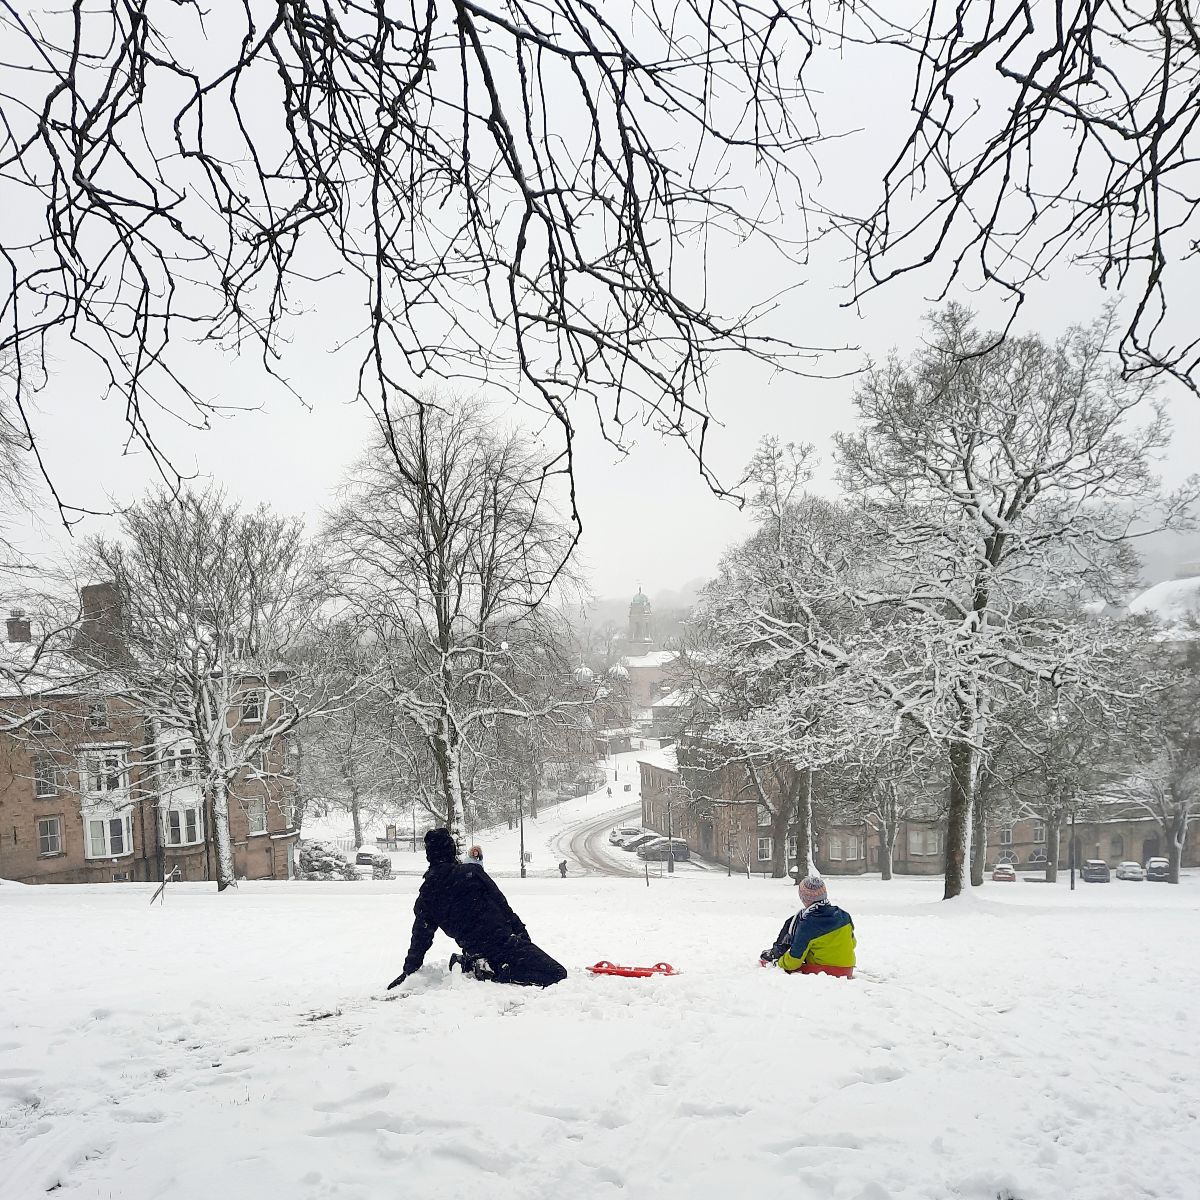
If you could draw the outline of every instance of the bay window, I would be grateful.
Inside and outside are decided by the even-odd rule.
[[[85,817],[86,856],[90,858],[112,858],[121,857],[132,853],[132,843],[130,813],[126,813],[111,817]]]
[[[168,846],[183,846],[199,844],[203,839],[203,825],[202,810],[200,804],[183,808],[167,810],[164,814],[163,829],[164,843]]]

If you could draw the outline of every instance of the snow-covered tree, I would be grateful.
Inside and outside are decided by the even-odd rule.
[[[850,608],[839,596],[811,597],[809,609],[797,603],[797,585],[808,578],[817,555],[830,554],[852,534],[844,510],[803,491],[811,473],[811,447],[786,446],[769,437],[760,446],[747,471],[758,528],[749,539],[725,552],[717,578],[708,584],[692,616],[692,642],[683,655],[696,701],[694,764],[741,780],[737,793],[769,813],[773,842],[773,876],[786,877],[788,830],[796,828],[798,863],[808,869],[813,772],[839,759],[849,744],[847,725],[852,705],[836,663],[796,653],[795,640],[801,627],[820,621],[829,631]]]
[[[1152,462],[1168,441],[1169,425],[1147,382],[1126,380],[1105,358],[1108,323],[1073,329],[1052,345],[1033,335],[1005,339],[977,328],[971,313],[953,304],[930,317],[927,344],[908,362],[896,356],[870,369],[855,395],[862,429],[837,439],[840,479],[845,491],[858,499],[882,568],[879,583],[855,592],[858,605],[887,615],[889,634],[920,650],[921,678],[905,675],[905,704],[945,746],[950,776],[945,895],[955,897],[965,885],[975,791],[991,713],[999,697],[1042,684],[1090,689],[1099,682],[1093,665],[1106,651],[1105,625],[1076,620],[1076,601],[1115,595],[1132,576],[1131,540],[1142,532],[1184,522],[1198,491],[1195,479],[1169,496],[1160,493]],[[891,671],[885,662],[868,667],[884,683]]]
[[[427,748],[437,768],[440,816],[461,844],[464,801],[463,757],[467,740],[494,721],[526,721],[538,706],[527,701],[518,680],[536,677],[543,668],[539,650],[553,638],[548,596],[569,580],[566,564],[575,538],[553,508],[547,479],[528,440],[489,421],[478,403],[429,397],[406,418],[392,422],[349,475],[339,507],[328,518],[326,533],[334,586],[357,623],[377,663],[374,683],[415,736],[413,749]]]
[[[270,793],[285,790],[289,769],[283,740],[301,720],[337,704],[323,668],[298,652],[323,644],[313,631],[320,603],[320,573],[299,521],[274,514],[264,506],[247,513],[213,487],[203,492],[156,490],[121,513],[119,538],[94,542],[84,557],[89,570],[108,584],[108,610],[92,621],[82,651],[104,668],[104,676],[145,721],[146,743],[137,748],[142,764],[156,773],[163,805],[170,807],[176,789],[199,788],[215,853],[215,872],[219,892],[236,882],[228,812],[235,779],[256,780]]]

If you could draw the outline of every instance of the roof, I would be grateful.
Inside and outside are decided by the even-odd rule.
[[[638,656],[622,658],[621,664],[627,668],[639,668],[660,667],[674,661],[677,657],[677,652],[664,650],[662,651],[654,651]]]
[[[692,692],[677,688],[668,694],[654,701],[652,708],[680,708],[689,707],[694,704],[695,698]]]
[[[678,766],[675,745],[669,746],[647,751],[639,756],[637,760],[639,765],[644,764],[678,773]]]

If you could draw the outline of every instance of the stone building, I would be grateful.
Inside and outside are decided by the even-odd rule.
[[[9,618],[5,651],[8,678],[21,678],[25,685],[0,698],[5,728],[0,731],[0,877],[26,883],[99,883],[160,880],[166,876],[195,881],[215,878],[211,824],[197,779],[195,747],[186,738],[157,731],[99,671],[70,652],[43,653],[32,645],[30,622],[21,615]],[[231,786],[229,804],[235,871],[240,879],[290,878],[297,842],[285,746],[280,743],[259,759],[257,771],[244,770]],[[228,715],[236,740],[246,736],[272,714],[264,709],[264,690],[246,677],[237,710]]]

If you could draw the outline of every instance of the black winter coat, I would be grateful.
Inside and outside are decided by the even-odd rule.
[[[429,865],[414,905],[414,921],[410,946],[403,967],[405,974],[411,974],[421,967],[438,928],[447,934],[470,956],[490,959],[498,955],[514,936],[526,942],[530,939],[525,925],[511,908],[501,891],[480,865],[443,861]]]

